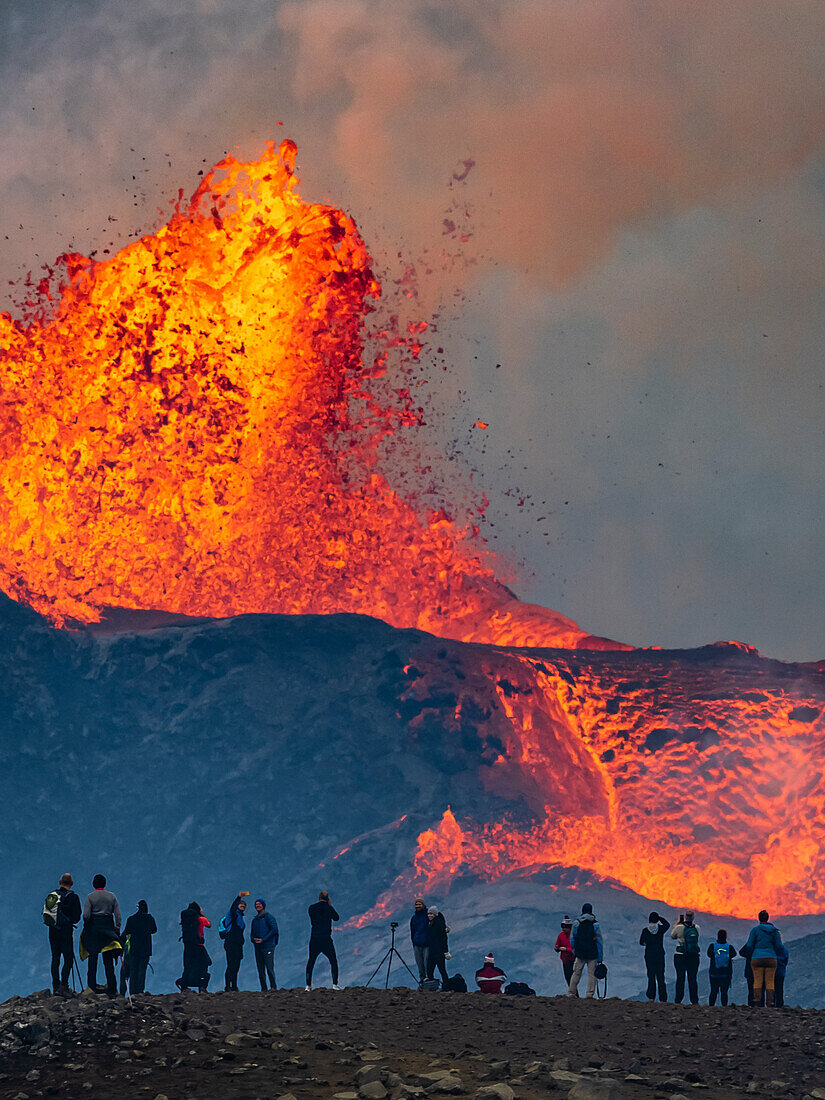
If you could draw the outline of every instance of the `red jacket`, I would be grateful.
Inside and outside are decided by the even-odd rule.
[[[475,979],[479,987],[479,992],[501,994],[503,985],[506,980],[506,975],[500,968],[487,963],[484,967],[476,972]]]
[[[570,945],[570,932],[562,930],[558,935],[555,946],[555,951],[560,953],[562,962],[572,962],[575,957]]]

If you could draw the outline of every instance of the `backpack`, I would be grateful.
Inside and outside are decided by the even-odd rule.
[[[699,935],[698,930],[693,923],[684,926],[684,942],[685,954],[692,955],[699,955]]]
[[[716,970],[727,970],[730,965],[731,958],[730,945],[726,943],[725,944],[715,943],[713,950],[713,965]]]
[[[218,926],[219,939],[225,940],[234,923],[232,919],[231,909],[220,919]]]
[[[181,912],[180,921],[182,932],[181,940],[186,945],[194,945],[200,943],[200,916],[199,911],[187,908]]]
[[[603,999],[607,997],[608,983],[608,968],[603,962],[599,962],[594,969],[594,977],[596,980],[596,994],[599,999]],[[598,982],[604,981],[603,991],[601,991]]]
[[[595,931],[595,920],[581,920],[576,930],[575,941],[575,955],[584,959],[596,958],[598,954]]]
[[[536,991],[523,982],[511,982],[505,986],[503,991],[506,995],[517,996],[536,996]]]
[[[442,983],[442,987],[444,991],[449,991],[463,993],[467,993],[467,988],[466,981],[460,973],[448,978],[447,981]]]
[[[42,914],[43,922],[49,927],[58,928],[60,894],[56,891],[52,891],[45,898]]]

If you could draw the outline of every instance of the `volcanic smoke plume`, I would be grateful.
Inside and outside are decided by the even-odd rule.
[[[61,624],[92,623],[109,607],[156,609],[192,615],[229,616],[245,612],[357,612],[460,640],[563,649],[628,649],[589,635],[559,614],[520,603],[493,576],[470,518],[458,523],[444,508],[426,511],[410,482],[402,492],[381,469],[381,454],[399,430],[418,421],[409,388],[387,374],[387,351],[395,344],[413,358],[420,352],[421,323],[402,336],[368,324],[381,290],[354,222],[338,209],[304,202],[297,193],[292,142],[252,163],[223,160],[164,227],[100,263],[72,254],[63,258],[67,281],[53,302],[48,279],[22,321],[0,316],[0,588]],[[444,682],[443,669],[405,666],[400,710],[413,737],[425,737],[428,720],[471,740],[481,726],[497,751],[489,769],[490,791],[528,805],[530,821],[459,822],[450,812],[419,840],[416,880],[431,886],[464,866],[488,875],[551,863],[586,867],[678,905],[686,895],[711,910],[740,913],[765,902],[785,912],[822,910],[824,791],[819,763],[824,745],[822,668],[767,663],[738,674],[713,649],[693,664],[648,653],[482,655],[473,667],[486,669],[472,692]]]

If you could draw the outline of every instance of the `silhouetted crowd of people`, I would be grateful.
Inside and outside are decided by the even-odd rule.
[[[138,901],[137,910],[123,923],[118,898],[108,889],[105,875],[94,875],[93,888],[81,906],[71,874],[65,873],[45,900],[43,912],[51,950],[51,977],[54,994],[70,997],[69,981],[75,966],[74,928],[82,922],[78,944],[80,961],[87,963],[87,987],[110,996],[144,993],[157,925],[145,900]],[[783,1007],[788,950],[767,911],[762,910],[744,945],[737,950],[729,941],[726,930],[721,928],[707,948],[710,1005],[728,1005],[735,956],[744,958],[749,1006]],[[698,1004],[698,974],[702,957],[700,931],[692,910],[685,910],[674,925],[657,912],[651,912],[639,938],[647,973],[647,999],[668,1001],[665,936],[674,941],[675,1003],[683,1003],[686,984],[690,1003]],[[588,972],[585,998],[594,998],[599,980],[607,979],[602,931],[591,904],[585,903],[575,921],[565,915],[554,946],[561,962],[567,996],[576,997],[584,971]],[[410,921],[410,937],[421,990],[467,991],[462,975],[448,976],[449,929],[443,913],[418,896]],[[206,946],[205,930],[213,927],[198,902],[192,901],[180,914],[183,969],[175,984],[180,991],[208,992],[212,962]],[[311,991],[315,965],[322,954],[329,962],[333,990],[339,990],[339,969],[333,938],[333,924],[340,919],[325,889],[307,909],[310,925],[305,991]],[[258,897],[248,930],[261,990],[276,989],[275,950],[279,941],[279,927],[264,898]],[[217,928],[226,956],[224,992],[237,991],[247,932],[247,891],[239,891]],[[533,994],[523,982],[510,983],[490,952],[474,976],[479,991],[486,994]],[[105,989],[97,984],[100,959],[105,973]],[[120,982],[115,969],[120,962]]]

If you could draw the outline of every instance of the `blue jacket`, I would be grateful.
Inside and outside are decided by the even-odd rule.
[[[271,947],[277,946],[279,935],[276,919],[265,910],[256,916],[252,920],[250,935],[252,940],[259,939],[263,942],[254,946]]]
[[[414,912],[410,922],[410,929],[411,941],[414,946],[427,946],[428,917],[427,910],[425,909],[421,912]]]
[[[601,931],[598,923],[592,914],[585,913],[575,920],[572,927],[570,939],[571,945],[571,949],[576,956],[584,958],[593,957],[592,955],[585,955],[576,950],[576,937],[580,926],[584,921],[593,922],[593,930],[595,941],[596,957],[598,962],[603,962],[603,944]]]
[[[751,930],[746,946],[752,949],[751,960],[764,959],[778,959],[783,947],[779,930],[771,923],[760,923]]]

